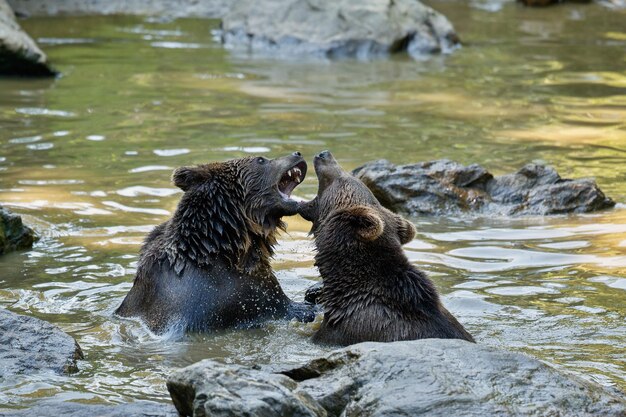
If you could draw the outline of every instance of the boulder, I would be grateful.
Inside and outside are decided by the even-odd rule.
[[[606,390],[602,386],[570,376],[525,355],[454,339],[427,339],[390,343],[363,343],[336,350],[301,367],[283,371],[281,375],[264,370],[236,365],[225,365],[212,360],[205,360],[175,372],[168,380],[167,385],[179,413],[184,416],[237,416],[244,415],[267,416],[281,415],[300,416],[435,416],[570,416],[623,416],[626,411],[626,401],[623,396]]]
[[[602,192],[592,179],[563,179],[553,168],[537,164],[528,164],[515,173],[495,177],[484,168],[475,164],[467,166],[448,160],[442,160],[397,166],[385,160],[380,160],[368,163],[354,170],[353,174],[367,185],[383,205],[392,210],[412,215],[426,214],[430,215],[443,214],[477,213],[485,215],[542,215],[589,212],[613,207],[615,203]]]
[[[269,53],[281,55],[317,55],[331,58],[346,57],[369,58],[403,51],[416,58],[428,53],[449,52],[460,43],[452,25],[446,17],[416,0],[282,0],[238,0],[222,20],[222,42],[229,47],[243,47],[254,52]]]
[[[15,19],[15,15],[5,0],[0,0],[0,75],[39,76],[53,76],[57,73],[48,65],[46,56],[36,44],[21,28]]]
[[[56,400],[45,400],[28,406],[28,408],[19,410],[3,410],[0,405],[0,417],[35,416],[48,416],[81,417],[89,416],[98,417],[179,417],[175,409],[171,404],[159,403],[148,401],[136,401],[129,403],[114,405],[108,405],[92,404],[73,402],[63,402]]]
[[[186,416],[256,416],[260,417],[285,416],[325,416],[325,410],[306,392],[298,391],[298,383],[287,376],[236,365],[227,365],[211,360],[204,360],[174,373],[168,378],[167,386],[174,404],[181,415]]]
[[[81,348],[73,338],[54,325],[36,318],[16,314],[0,307],[0,381],[14,375],[25,374],[30,374],[42,371],[51,371],[61,374],[72,373],[78,371],[77,360],[84,358]]]
[[[0,206],[0,254],[15,250],[27,249],[32,247],[35,239],[35,235],[33,230],[22,223],[21,217]]]

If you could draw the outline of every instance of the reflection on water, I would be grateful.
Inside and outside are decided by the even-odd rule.
[[[178,338],[152,336],[139,322],[111,317],[131,285],[141,242],[147,233],[171,213],[181,193],[169,181],[173,167],[258,153],[273,157],[299,150],[309,159],[315,152],[329,147],[347,169],[378,157],[401,163],[441,158],[481,164],[499,175],[533,161],[551,162],[565,177],[595,176],[603,189],[621,205],[604,213],[543,218],[413,218],[419,235],[405,247],[410,260],[431,274],[450,308],[481,343],[523,351],[600,383],[626,389],[626,303],[626,107],[624,11],[612,11],[596,6],[569,5],[547,9],[525,9],[509,2],[477,0],[473,2],[436,2],[435,6],[452,19],[467,45],[452,55],[419,62],[403,57],[371,62],[278,62],[231,54],[215,44],[210,32],[218,23],[196,20],[166,22],[120,17],[87,17],[69,22],[65,18],[25,20],[23,25],[41,42],[64,76],[56,80],[0,80],[0,202],[25,216],[43,237],[31,251],[4,256],[0,265],[0,305],[56,323],[78,339],[87,355],[78,375],[70,377],[39,375],[0,381],[0,402],[22,407],[41,397],[115,403],[133,398],[166,400],[164,380],[171,370],[207,357],[241,363],[299,363],[326,350],[309,343],[312,326],[278,322],[259,329]],[[273,262],[280,280],[291,297],[302,300],[305,289],[317,278],[307,221],[292,216]],[[312,171],[295,193],[302,198],[312,198],[318,187]]]

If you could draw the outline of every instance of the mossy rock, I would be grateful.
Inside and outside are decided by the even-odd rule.
[[[11,251],[31,248],[36,238],[34,231],[29,227],[24,225],[20,216],[4,208],[0,207],[0,255]]]

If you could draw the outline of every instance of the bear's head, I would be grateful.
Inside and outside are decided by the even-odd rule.
[[[307,166],[299,151],[290,155],[270,160],[263,157],[250,157],[194,166],[181,167],[175,170],[172,177],[174,184],[184,191],[171,224],[177,230],[175,247],[199,263],[210,263],[211,256],[220,256],[232,264],[238,265],[242,262],[251,262],[248,255],[251,249],[255,249],[257,257],[267,258],[275,241],[276,228],[285,228],[280,217],[297,213],[298,203],[290,198],[291,193],[306,175]]]
[[[361,247],[365,244],[372,243],[387,246],[396,246],[405,244],[412,240],[415,235],[415,228],[413,224],[396,214],[382,207],[376,198],[363,182],[341,168],[333,156],[329,151],[324,151],[314,157],[314,164],[319,183],[318,192],[316,198],[309,202],[301,203],[299,213],[306,219],[313,222],[312,232],[315,236],[318,248],[323,247],[329,247],[344,249],[355,245]]]

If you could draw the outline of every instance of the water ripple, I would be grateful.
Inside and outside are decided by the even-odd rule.
[[[165,216],[169,216],[170,212],[166,210],[162,209],[150,208],[144,208],[127,206],[113,201],[103,201],[102,204],[106,205],[113,208],[126,212],[131,212],[152,214],[156,215]]]
[[[154,196],[165,197],[176,194],[181,192],[181,190],[172,188],[159,188],[143,186],[131,186],[116,191],[117,194],[122,196],[129,197],[136,197],[142,195],[147,195]]]
[[[43,108],[31,107],[26,108],[17,108],[14,110],[18,113],[28,115],[41,115],[48,116],[69,117],[73,117],[77,115],[72,112],[60,110],[54,110]]]
[[[147,165],[149,166],[145,166],[134,168],[128,171],[131,173],[139,173],[152,171],[161,170],[165,170],[172,171],[173,169],[172,167],[159,165]]]

